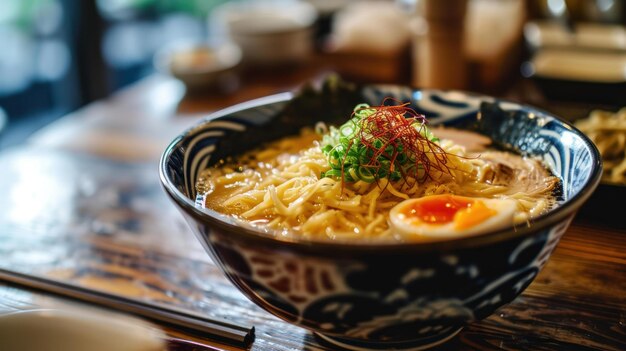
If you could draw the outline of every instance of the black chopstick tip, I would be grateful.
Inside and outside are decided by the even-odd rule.
[[[171,338],[166,339],[167,347],[167,351],[227,351],[219,347],[198,342],[174,337],[169,337]],[[246,335],[244,343],[245,343],[245,348],[248,349],[254,340],[255,336],[255,330],[253,326],[247,335]]]
[[[255,328],[256,327],[252,326],[247,334],[244,338],[244,344],[246,347],[247,348],[254,342],[255,338]]]

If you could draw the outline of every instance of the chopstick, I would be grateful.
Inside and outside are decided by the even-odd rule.
[[[61,296],[81,301],[146,318],[156,322],[163,323],[176,329],[183,329],[217,341],[239,347],[248,348],[254,338],[254,326],[239,326],[223,320],[211,319],[196,313],[174,307],[141,301],[107,293],[31,275],[7,270],[0,268],[0,280],[8,283],[55,294]]]

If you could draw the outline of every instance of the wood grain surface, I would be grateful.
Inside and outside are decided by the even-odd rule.
[[[308,331],[283,322],[252,304],[231,285],[209,259],[160,188],[154,162],[119,162],[67,151],[52,151],[33,147],[19,149],[0,156],[4,170],[0,175],[0,242],[0,267],[41,276],[138,299],[177,306],[236,323],[253,324],[256,328],[256,338],[251,350],[324,350],[331,349]],[[473,323],[452,340],[438,349],[445,350],[505,349],[510,350],[626,350],[626,232],[578,218],[567,232],[546,266],[530,287],[516,300],[485,320]],[[0,312],[40,307],[59,307],[72,302],[4,284],[0,286]],[[197,340],[226,349],[233,348],[194,336],[168,329],[172,335]]]

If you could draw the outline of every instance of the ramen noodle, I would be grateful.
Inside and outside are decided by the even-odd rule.
[[[598,110],[592,111],[588,118],[577,121],[575,125],[591,139],[597,147],[602,157],[604,171],[603,180],[615,183],[626,184],[626,107],[615,113]]]
[[[315,129],[304,129],[299,135],[283,138],[203,171],[196,186],[201,202],[206,207],[237,218],[277,235],[329,240],[379,240],[420,241],[488,231],[526,223],[555,204],[553,193],[560,183],[537,160],[497,150],[467,151],[465,147],[451,140],[439,140],[424,124],[425,120],[402,105],[392,109],[363,105],[357,107],[351,120],[338,128],[320,125]]]

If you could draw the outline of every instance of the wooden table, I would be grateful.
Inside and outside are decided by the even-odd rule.
[[[289,79],[247,81],[236,94],[224,95],[207,93],[193,97],[185,96],[181,83],[162,76],[152,76],[106,100],[88,106],[56,122],[32,137],[28,145],[0,155],[4,169],[0,178],[0,267],[37,275],[134,298],[174,305],[238,323],[251,323],[257,328],[252,350],[323,350],[330,349],[308,331],[284,322],[253,305],[228,282],[204,252],[159,186],[156,166],[159,154],[171,138],[210,111],[242,101],[292,88],[308,77],[292,73]],[[565,235],[544,270],[520,297],[485,320],[470,324],[454,339],[438,349],[446,350],[504,349],[511,350],[626,350],[626,231],[579,216]],[[57,307],[75,303],[44,294],[0,283],[0,312],[39,307]],[[168,333],[231,350],[235,348],[167,328]]]

